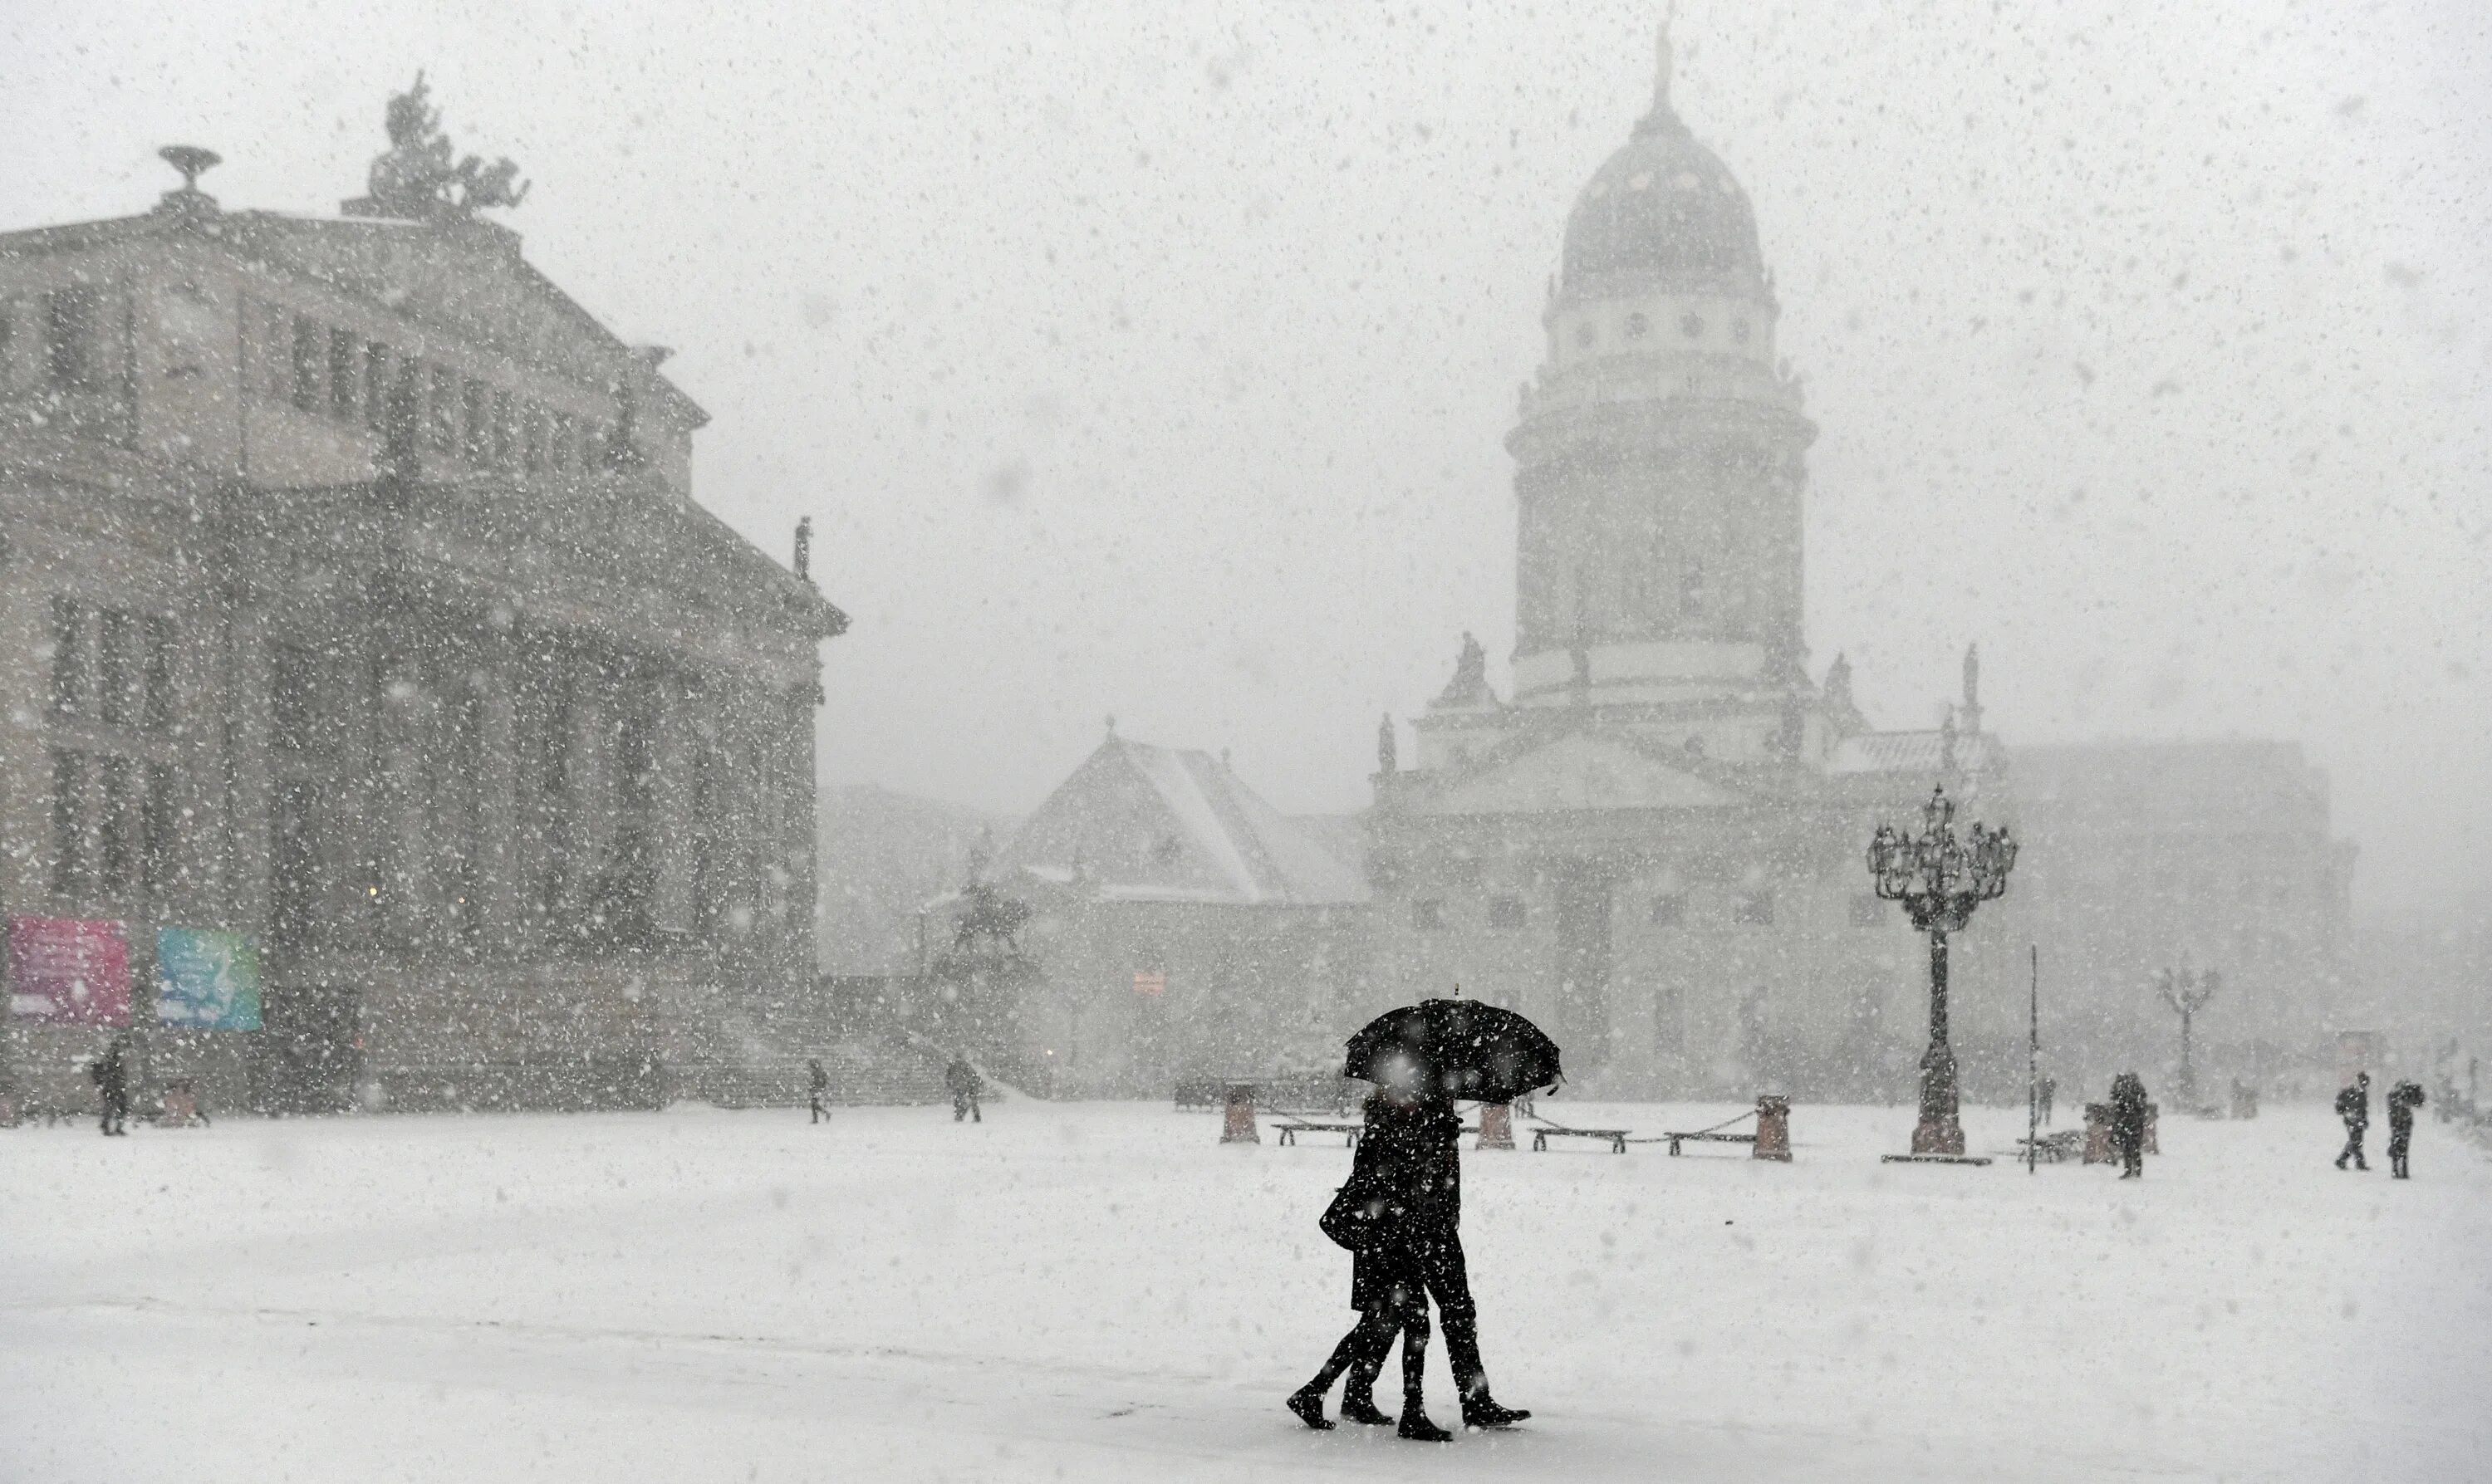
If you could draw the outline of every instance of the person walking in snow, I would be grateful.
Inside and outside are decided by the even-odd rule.
[[[2412,1081],[2401,1081],[2392,1086],[2386,1098],[2389,1126],[2388,1149],[2393,1179],[2410,1178],[2408,1159],[2415,1119],[2415,1110],[2425,1101],[2423,1087]]]
[[[2124,1072],[2115,1077],[2110,1092],[2112,1143],[2121,1156],[2122,1168],[2121,1178],[2140,1178],[2143,1172],[2143,1157],[2148,1111],[2148,1098],[2141,1080],[2132,1072]]]
[[[810,1123],[818,1123],[827,1119],[829,1115],[826,1106],[826,1097],[829,1086],[829,1078],[819,1058],[809,1058],[807,1063],[809,1081]]]
[[[2056,1091],[2056,1083],[2054,1079],[2046,1077],[2039,1082],[2039,1113],[2041,1122],[2046,1128],[2052,1122],[2054,1102]]]
[[[100,1130],[106,1137],[127,1136],[126,1121],[130,1104],[127,1034],[113,1036],[104,1054],[90,1065],[90,1075],[99,1087]]]
[[[2343,1121],[2348,1135],[2346,1145],[2335,1161],[2336,1169],[2344,1170],[2350,1158],[2357,1170],[2368,1171],[2362,1145],[2369,1120],[2369,1077],[2366,1071],[2357,1073],[2354,1083],[2342,1088],[2334,1101],[2334,1110]]]
[[[956,1123],[965,1118],[975,1122],[983,1122],[979,1100],[984,1088],[983,1081],[963,1053],[954,1057],[945,1070],[945,1083],[952,1096]]]
[[[1397,1420],[1375,1407],[1373,1389],[1397,1337],[1402,1341],[1404,1398],[1399,1429],[1402,1437],[1418,1440],[1448,1440],[1452,1435],[1425,1416],[1423,1392],[1426,1351],[1431,1333],[1425,1280],[1419,1266],[1412,1224],[1412,1193],[1427,1179],[1419,1140],[1409,1137],[1422,1115],[1414,1098],[1380,1090],[1365,1101],[1362,1135],[1354,1151],[1352,1172],[1321,1222],[1327,1235],[1352,1250],[1351,1306],[1362,1315],[1311,1380],[1289,1398],[1286,1406],[1312,1429],[1328,1430],[1335,1425],[1323,1415],[1324,1399],[1334,1381],[1347,1375],[1340,1415],[1350,1420],[1379,1425]]]

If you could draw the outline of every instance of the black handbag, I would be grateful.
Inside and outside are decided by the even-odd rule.
[[[1372,1188],[1371,1182],[1354,1179],[1341,1187],[1319,1220],[1320,1231],[1336,1244],[1354,1253],[1376,1246],[1384,1228],[1388,1202],[1384,1194]]]

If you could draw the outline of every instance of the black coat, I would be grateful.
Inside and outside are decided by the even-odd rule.
[[[947,1088],[956,1098],[975,1097],[983,1091],[983,1081],[966,1060],[955,1060],[947,1066],[944,1076]]]
[[[1354,1154],[1350,1189],[1374,1203],[1377,1239],[1353,1253],[1351,1306],[1363,1311],[1395,1298],[1423,1300],[1418,1251],[1431,1241],[1450,1239],[1460,1220],[1459,1117],[1444,1104],[1398,1105],[1379,1095],[1367,1099],[1363,1132]]]
[[[2142,1145],[2145,1135],[2148,1101],[2142,1082],[2133,1077],[2124,1075],[2116,1081],[2111,1095],[2111,1134],[2115,1143],[2123,1148]]]
[[[117,1045],[108,1049],[93,1065],[92,1074],[105,1103],[118,1104],[128,1101],[128,1077],[127,1062],[122,1049]]]
[[[2369,1121],[2369,1100],[2367,1086],[2358,1083],[2342,1088],[2334,1101],[2334,1110],[2350,1128],[2365,1128]]]

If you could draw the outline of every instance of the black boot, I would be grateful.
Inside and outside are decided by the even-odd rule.
[[[1482,1429],[1500,1429],[1530,1418],[1530,1410],[1504,1408],[1497,1403],[1483,1391],[1476,1396],[1465,1398],[1462,1408],[1463,1421],[1467,1427]]]
[[[1397,1436],[1405,1439],[1440,1442],[1453,1440],[1454,1434],[1437,1425],[1426,1416],[1418,1399],[1407,1399],[1397,1426]]]
[[[1339,1411],[1343,1419],[1368,1425],[1381,1425],[1396,1421],[1393,1415],[1382,1412],[1375,1404],[1371,1390],[1360,1388],[1354,1382],[1347,1389]]]
[[[1331,1430],[1336,1425],[1323,1414],[1323,1391],[1303,1388],[1289,1397],[1286,1404],[1289,1410],[1302,1420],[1307,1427],[1316,1430]]]

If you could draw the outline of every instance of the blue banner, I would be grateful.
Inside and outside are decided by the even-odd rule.
[[[156,932],[156,977],[160,1022],[168,1025],[256,1031],[261,1025],[259,966],[255,941],[248,935],[226,930],[163,927]]]

